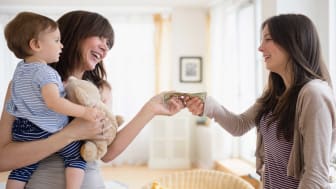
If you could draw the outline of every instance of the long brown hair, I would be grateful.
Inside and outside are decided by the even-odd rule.
[[[103,37],[108,39],[109,47],[111,49],[113,45],[114,41],[114,33],[113,29],[111,25],[107,19],[101,15],[97,13],[85,11],[72,11],[65,14],[57,20],[60,29],[61,35],[61,41],[64,46],[58,63],[51,64],[58,72],[61,76],[62,80],[66,80],[76,69],[76,68],[80,67],[82,62],[81,45],[84,39],[94,36]],[[89,80],[97,85],[102,79],[106,79],[106,72],[104,67],[103,62],[99,62],[94,69],[95,70],[85,71],[82,79]]]
[[[319,79],[327,81],[331,87],[331,83],[329,74],[325,65],[322,60],[319,38],[315,27],[311,20],[306,16],[299,14],[284,14],[282,15],[274,16],[266,20],[262,25],[262,29],[267,25],[271,36],[274,42],[283,48],[289,55],[290,63],[288,63],[291,68],[293,75],[292,85],[287,90],[281,77],[276,73],[272,72],[269,74],[268,85],[262,96],[257,101],[263,105],[256,117],[256,124],[260,125],[261,118],[271,112],[272,113],[272,117],[268,124],[269,125],[275,121],[279,121],[277,132],[277,138],[283,137],[288,141],[292,141],[294,133],[294,126],[297,98],[302,87],[308,82],[314,79]]]

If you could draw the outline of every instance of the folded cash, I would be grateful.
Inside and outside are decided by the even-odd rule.
[[[197,97],[201,99],[203,101],[205,100],[207,92],[206,94],[206,92],[192,93],[174,92],[168,92],[164,94],[164,99],[163,97],[164,103],[168,103],[166,102],[173,97],[177,97],[179,99],[185,104],[184,99],[187,97]]]

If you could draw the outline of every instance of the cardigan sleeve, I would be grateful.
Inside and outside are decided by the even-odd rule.
[[[261,106],[260,104],[256,103],[249,108],[242,114],[237,114],[233,113],[228,110],[223,106],[222,106],[211,97],[207,97],[205,102],[205,106],[203,115],[214,119],[220,126],[226,130],[231,134],[235,136],[240,136],[247,132],[255,126],[255,118],[259,109]],[[259,132],[257,132],[256,151],[255,150],[256,160],[256,171],[259,175],[263,176],[264,153],[264,148],[261,136]]]
[[[322,189],[329,188],[328,178],[329,176],[329,166],[332,147],[332,134],[335,127],[335,102],[333,94],[327,85],[320,82],[314,82],[303,89],[299,96],[298,103],[300,110],[298,116],[299,131],[302,138],[301,150],[299,149],[303,154],[303,172],[299,187],[301,189]]]
[[[236,114],[228,110],[223,106],[222,106],[210,96],[208,96],[205,102],[204,115],[210,118],[213,118],[217,123],[231,134],[234,136],[240,136],[247,132],[254,127],[255,127],[255,119],[258,108],[258,104],[255,104],[243,113],[241,114]]]

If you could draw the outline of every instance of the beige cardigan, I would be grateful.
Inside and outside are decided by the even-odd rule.
[[[294,140],[287,168],[287,175],[300,179],[299,189],[321,189],[329,188],[328,180],[329,172],[329,165],[334,144],[336,139],[335,98],[331,89],[326,82],[317,79],[309,82],[302,88],[299,94],[297,102],[295,123]],[[256,103],[243,113],[238,115],[229,111],[218,103],[211,97],[207,97],[205,104],[204,114],[210,118],[215,118],[213,119],[234,136],[241,136],[255,126],[255,117],[260,105]],[[264,159],[264,152],[263,141],[259,132],[257,134],[256,164],[258,173],[262,174]]]

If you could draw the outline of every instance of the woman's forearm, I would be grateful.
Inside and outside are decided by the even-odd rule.
[[[179,99],[172,99],[165,105],[163,101],[163,97],[164,93],[160,93],[149,100],[138,113],[122,130],[118,132],[116,138],[108,148],[108,153],[107,151],[106,155],[101,159],[106,162],[113,160],[116,157],[123,151],[125,150],[127,146],[131,143],[136,136],[155,115],[169,115],[167,116],[173,115],[180,111],[184,107],[182,103]]]
[[[54,153],[65,146],[71,142],[71,138],[67,136],[62,132],[53,135],[48,138],[35,141],[27,142],[12,142],[11,140],[7,140],[7,142],[2,141],[0,148],[0,171],[6,171],[25,166],[35,163],[48,156]]]
[[[256,112],[258,111],[259,105],[257,104],[256,103],[243,113],[241,114],[236,114],[228,110],[223,106],[221,105],[211,97],[207,97],[204,112],[205,115],[211,118],[214,118],[214,120],[233,136],[241,136],[247,132],[255,126],[255,120]]]
[[[13,142],[11,136],[11,128],[14,120],[13,116],[10,115],[6,112],[4,112],[0,122],[0,171],[10,170],[16,168],[29,165],[35,163],[48,156],[56,152],[64,147],[74,141],[96,138],[97,139],[102,139],[102,136],[100,135],[103,122],[99,121],[99,119],[95,122],[91,122],[81,119],[77,118],[72,121],[65,127],[61,130],[59,132],[55,133],[48,138],[29,142]]]
[[[107,153],[102,159],[102,161],[107,162],[111,161],[112,160],[117,157],[120,153],[124,151],[127,147],[133,140],[144,127],[154,116],[153,111],[152,113],[149,109],[143,108],[142,109],[125,127],[117,133],[117,135],[115,139],[112,143],[108,148],[108,152]]]

